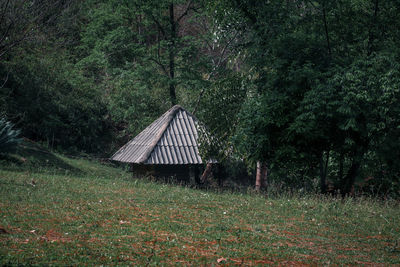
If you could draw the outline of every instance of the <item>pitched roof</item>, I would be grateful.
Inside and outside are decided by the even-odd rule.
[[[112,156],[112,160],[130,163],[153,164],[202,164],[203,162],[199,155],[197,139],[198,139],[198,129],[197,131],[198,121],[194,116],[179,105],[175,105],[120,149]]]

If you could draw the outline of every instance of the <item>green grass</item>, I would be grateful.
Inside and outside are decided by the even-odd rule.
[[[8,159],[0,162],[0,265],[187,265],[216,265],[220,264],[257,265],[279,264],[286,265],[310,264],[315,265],[337,265],[400,264],[400,210],[397,202],[383,202],[371,199],[349,199],[345,200],[316,197],[284,197],[269,199],[256,194],[216,193],[131,178],[130,174],[120,169],[86,160],[71,159],[50,153],[42,158],[36,156],[31,150],[22,160],[15,156],[13,162]],[[30,185],[33,179],[37,186]]]

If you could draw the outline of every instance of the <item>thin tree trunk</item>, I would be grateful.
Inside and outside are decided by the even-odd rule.
[[[326,193],[326,188],[327,180],[326,182],[328,170],[328,165],[330,157],[330,150],[328,150],[326,154],[326,157],[324,171],[324,191],[325,189],[324,193]]]
[[[320,159],[320,189],[322,194],[324,194],[327,192],[326,183],[327,172],[329,159],[329,149],[326,153],[326,158],[324,163],[324,160],[323,153],[321,154]]]
[[[343,179],[343,175],[344,161],[344,157],[343,152],[340,152],[339,165],[339,171],[338,176],[339,174],[338,181],[341,181]]]
[[[256,176],[255,189],[256,191],[260,191],[262,183],[262,165],[260,161],[257,161],[256,170]]]
[[[321,193],[325,193],[326,190],[325,181],[323,166],[324,166],[323,161],[323,152],[320,156],[320,160],[319,164],[320,170],[320,191]]]
[[[367,55],[370,56],[373,50],[373,42],[375,38],[374,31],[375,29],[372,28],[376,27],[378,13],[379,5],[379,1],[377,0],[375,0],[374,11],[373,19],[372,24],[369,29],[368,46]]]
[[[332,52],[331,51],[331,49],[330,40],[328,30],[326,15],[326,11],[324,6],[322,9],[323,14],[324,26],[326,38],[328,48],[328,52],[331,57]]]
[[[212,169],[212,163],[210,162],[208,162],[204,171],[202,175],[200,181],[201,179],[201,183],[204,183],[208,178],[211,173]]]
[[[358,160],[354,160],[348,172],[344,178],[342,185],[341,191],[342,197],[348,196],[350,192],[351,192],[354,185],[355,180],[358,174],[359,168],[360,170],[361,162]]]
[[[255,189],[256,191],[260,191],[261,188],[266,188],[267,184],[267,166],[265,162],[257,161],[256,178]]]
[[[171,105],[173,106],[177,103],[176,98],[176,88],[174,79],[175,75],[175,50],[176,28],[176,24],[174,18],[174,7],[173,3],[171,3],[169,8],[170,16],[170,29],[171,33],[170,36],[171,38],[169,48],[169,65],[170,85],[169,84],[170,97]]]
[[[266,189],[268,185],[268,181],[267,176],[268,174],[267,165],[264,161],[262,164],[261,174],[262,180],[262,187]]]
[[[352,161],[352,163],[346,175],[341,182],[341,193],[342,197],[348,196],[350,192],[351,192],[355,182],[355,180],[358,174],[360,169],[363,156],[365,152],[364,150],[360,151],[356,151]]]

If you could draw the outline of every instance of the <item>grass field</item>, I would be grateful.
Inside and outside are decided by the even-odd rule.
[[[123,170],[92,161],[72,159],[49,153],[36,154],[31,152],[13,161],[3,159],[0,164],[0,265],[201,265],[383,265],[400,265],[400,208],[397,202],[383,202],[369,199],[345,200],[315,197],[282,197],[271,199],[256,194],[216,193],[136,179]]]

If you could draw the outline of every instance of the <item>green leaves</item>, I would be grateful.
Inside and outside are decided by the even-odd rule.
[[[227,72],[223,74],[226,76],[210,84],[205,91],[200,103],[201,108],[197,114],[199,118],[206,126],[212,138],[207,138],[212,142],[203,142],[200,148],[205,158],[214,158],[221,162],[232,156],[235,149],[232,145],[232,136],[234,133],[238,123],[238,113],[245,97],[247,89],[244,85],[241,77],[233,72]]]
[[[0,120],[0,154],[6,154],[15,151],[19,143],[23,140],[19,138],[20,130],[14,130],[13,128],[13,124],[7,121],[3,118],[1,119]]]
[[[284,162],[297,162],[301,165],[309,164],[308,170],[316,175],[321,156],[331,151],[328,167],[333,170],[327,178],[335,182],[345,176],[346,183],[354,183],[354,177],[375,173],[374,168],[362,164],[365,153],[371,153],[384,162],[389,163],[376,153],[386,143],[400,138],[398,134],[399,102],[399,48],[399,31],[395,29],[394,25],[400,26],[399,21],[394,19],[393,12],[400,7],[392,1],[387,2],[375,1],[368,2],[352,1],[306,1],[282,3],[278,1],[257,2],[240,0],[231,2],[219,1],[229,12],[238,16],[231,22],[221,19],[222,27],[230,25],[234,22],[238,29],[240,24],[245,24],[245,46],[240,47],[242,53],[246,55],[245,67],[241,68],[251,79],[250,84],[255,87],[254,94],[248,94],[239,114],[238,125],[234,139],[236,147],[244,157],[272,162],[277,166]],[[391,162],[391,174],[394,178],[399,173]],[[396,147],[390,152],[385,152],[397,157]],[[301,173],[303,168],[293,168]],[[358,173],[359,168],[366,172]]]

